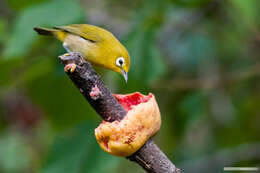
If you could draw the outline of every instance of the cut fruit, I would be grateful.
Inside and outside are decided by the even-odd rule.
[[[134,92],[136,93],[128,94],[129,95],[114,94],[115,97],[118,101],[124,108],[127,111],[131,110],[132,106],[138,105],[138,104],[147,102],[148,100],[152,98],[153,95],[150,92],[148,96],[143,95],[139,92]]]
[[[148,96],[142,95],[141,93],[137,92],[132,94],[122,95],[114,95],[121,105],[128,111],[126,116],[120,121],[108,122],[104,122],[99,125],[95,130],[95,134],[97,141],[103,150],[113,155],[120,156],[130,156],[135,152],[151,137],[160,129],[161,123],[161,119],[159,109],[154,96],[151,92]]]

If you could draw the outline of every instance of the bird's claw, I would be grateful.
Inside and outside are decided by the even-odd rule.
[[[64,71],[67,72],[73,73],[74,72],[76,68],[76,64],[74,63],[69,63],[71,64],[67,64],[64,68]]]

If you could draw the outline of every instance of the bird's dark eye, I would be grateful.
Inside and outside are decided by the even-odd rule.
[[[122,67],[123,66],[125,61],[123,57],[119,57],[118,59],[117,57],[116,64],[117,66]]]

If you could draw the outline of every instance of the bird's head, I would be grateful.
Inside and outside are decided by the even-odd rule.
[[[113,70],[121,74],[124,78],[127,83],[128,77],[128,73],[130,66],[130,57],[127,50],[126,49],[123,45],[119,45],[117,50],[115,56],[114,55],[112,59],[113,59],[111,63],[112,63],[112,70]]]

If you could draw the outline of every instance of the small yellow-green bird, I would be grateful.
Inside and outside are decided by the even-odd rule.
[[[130,66],[130,57],[126,49],[116,38],[112,33],[102,28],[96,26],[85,24],[73,24],[68,26],[56,26],[51,29],[47,28],[39,27],[35,27],[34,29],[38,34],[54,36],[63,43],[63,47],[65,48],[67,52],[80,52],[83,56],[84,60],[85,59],[94,65],[103,67],[122,74],[127,83],[127,76]]]

